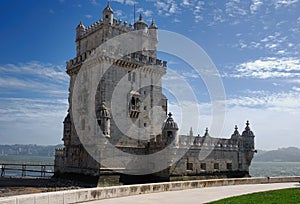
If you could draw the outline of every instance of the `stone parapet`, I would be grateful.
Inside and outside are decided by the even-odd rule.
[[[300,182],[300,176],[294,176],[292,177],[268,177],[246,178],[219,179],[205,180],[182,181],[174,182],[154,183],[150,184],[128,185],[108,187],[94,188],[53,192],[34,194],[6,197],[0,198],[0,204],[33,204],[31,203],[40,204],[67,204],[84,202],[104,199],[118,197],[128,196],[142,194],[161,192],[168,191],[173,191],[207,187],[224,186],[232,185],[251,184],[279,183],[292,182]]]
[[[143,66],[144,65],[155,65],[160,66],[166,68],[167,66],[167,62],[159,59],[148,56],[138,53],[132,53],[130,54],[125,56],[119,59],[115,59],[114,61],[118,61],[118,63],[123,63],[123,64],[127,62],[128,66],[130,65],[130,64]],[[66,62],[66,69],[69,70],[79,65],[84,61],[94,55],[95,51],[96,50],[90,50]],[[101,54],[103,54],[100,56],[114,56],[113,54],[111,55],[107,54],[105,50],[103,50]]]

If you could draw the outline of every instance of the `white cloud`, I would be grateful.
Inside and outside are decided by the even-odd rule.
[[[170,8],[169,11],[171,14],[176,13],[176,12],[178,9],[176,4],[174,3],[172,3]]]
[[[276,9],[283,7],[286,7],[294,4],[298,2],[298,0],[275,0],[274,4]]]
[[[205,5],[204,1],[198,1],[196,6],[195,6],[193,11],[194,17],[194,21],[197,23],[203,20],[203,15],[202,17],[201,13],[204,8],[204,3]]]
[[[88,14],[86,14],[85,17],[89,19],[92,18],[92,15]]]
[[[238,125],[240,133],[244,130],[246,120],[250,120],[250,127],[256,136],[256,148],[271,149],[276,149],[279,147],[296,146],[300,147],[299,136],[294,132],[297,132],[298,125],[300,122],[300,93],[295,91],[277,93],[266,91],[251,91],[249,90],[238,96],[228,96],[226,112],[224,121],[220,120],[219,115],[213,115],[219,120],[218,127],[223,127],[220,135],[216,135],[217,130],[211,127],[213,118],[210,103],[203,103],[197,102],[193,104],[192,102],[183,102],[187,106],[191,106],[198,107],[198,111],[194,111],[191,109],[187,109],[185,115],[183,115],[184,111],[182,106],[177,103],[169,102],[169,110],[174,113],[173,117],[180,127],[180,134],[187,134],[191,126],[193,127],[194,135],[198,134],[203,135],[205,128],[208,127],[211,136],[216,137],[216,136],[228,138],[230,137],[234,130],[234,125]]]
[[[122,10],[116,10],[115,12],[114,10],[114,15],[115,15],[120,18],[120,16],[121,18],[123,14]]]
[[[111,0],[122,4],[129,5],[134,6],[132,5],[138,4],[138,2],[133,0]]]
[[[145,17],[149,17],[152,16],[153,12],[151,10],[147,10],[143,12],[143,14]]]
[[[226,12],[230,17],[243,16],[247,15],[247,11],[241,7],[240,1],[232,0],[231,0],[225,4],[225,10]]]
[[[183,0],[182,3],[183,6],[190,6],[192,4],[188,1],[190,0]]]
[[[158,13],[159,15],[170,16],[178,13],[179,12],[179,8],[175,0],[159,0],[155,2],[154,5],[158,11]]]
[[[23,92],[30,93],[34,95],[37,93],[42,94],[48,97],[53,96],[63,95],[65,97],[67,93],[68,77],[64,70],[63,71],[62,66],[55,66],[51,64],[45,64],[38,62],[30,62],[30,63],[8,64],[0,66],[0,81],[1,93],[9,93],[18,96],[19,92]]]
[[[299,92],[300,92],[300,87],[297,87],[295,86],[291,88],[294,89],[292,90]]]
[[[0,137],[2,142],[6,144],[26,143],[47,145],[50,144],[56,144],[61,143],[62,133],[62,123],[63,119],[66,114],[67,110],[67,100],[53,99],[40,99],[18,98],[0,98],[0,126],[1,130]]]
[[[252,0],[252,4],[250,6],[250,11],[252,14],[257,12],[259,9],[263,4],[264,3],[260,0]]]
[[[96,6],[100,4],[95,0],[90,0],[91,4],[95,6]]]
[[[68,81],[68,77],[64,70],[63,66],[59,65],[59,66],[47,63],[42,63],[34,61],[32,62],[26,63],[12,64],[0,65],[0,72],[3,76],[6,73],[22,75],[28,76],[30,75],[34,75],[45,79],[49,79],[57,81],[64,82]]]
[[[180,23],[182,21],[177,18],[175,18],[174,21],[176,23]]]
[[[227,105],[230,106],[236,106],[252,108],[260,108],[264,110],[269,110],[285,112],[296,111],[300,114],[300,100],[298,91],[297,87],[293,87],[292,90],[284,92],[257,91],[252,91],[248,90],[245,92],[240,96],[234,96],[227,100]]]
[[[0,138],[3,143],[25,143],[48,144],[59,144],[62,136],[62,123],[63,119],[66,114],[68,106],[68,77],[62,66],[58,66],[47,63],[35,62],[28,62],[30,63],[8,64],[0,66],[0,92],[2,96],[0,99],[0,130],[1,128]]]
[[[291,78],[300,77],[300,59],[296,58],[288,58],[284,57],[282,58],[268,57],[266,58],[262,58],[257,60],[244,63],[240,64],[236,67],[236,73],[232,74],[231,76],[240,78],[241,77],[246,77],[263,79],[270,78]]]

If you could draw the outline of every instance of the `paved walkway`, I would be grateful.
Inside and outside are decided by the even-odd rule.
[[[300,183],[274,183],[272,184],[262,184],[240,185],[214,187],[200,188],[187,190],[177,191],[171,191],[167,192],[155,193],[139,195],[124,197],[107,199],[96,201],[88,202],[84,204],[120,204],[118,203],[127,204],[155,204],[159,203],[184,204],[196,204],[202,203],[209,202],[229,197],[257,192],[273,190],[278,189],[289,188],[300,187]]]

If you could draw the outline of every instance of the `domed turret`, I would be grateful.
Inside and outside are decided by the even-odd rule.
[[[244,136],[254,136],[254,135],[249,126],[249,124],[250,124],[248,120],[247,120],[245,129],[242,134]]]
[[[147,23],[143,21],[142,13],[141,15],[140,13],[139,20],[140,21],[135,22],[134,25],[134,30],[147,30],[148,28],[148,27]]]
[[[243,131],[242,136],[243,142],[243,146],[245,149],[254,150],[254,137],[255,137],[249,126],[249,121],[247,121],[246,124],[245,130]]]
[[[169,112],[167,120],[163,123],[163,127],[162,131],[163,139],[164,140],[166,145],[169,145],[171,142],[175,140],[175,143],[173,143],[177,146],[179,142],[178,133],[177,135],[178,129],[179,129],[177,124],[172,117],[172,114],[170,113]]]
[[[163,130],[176,130],[176,131],[178,130],[178,126],[177,124],[172,117],[172,113],[170,112],[168,115],[168,117],[166,121],[167,122],[164,122],[163,126]]]
[[[237,139],[240,135],[240,133],[239,133],[237,125],[235,125],[235,129],[233,134],[231,136],[232,139]]]
[[[210,136],[208,132],[208,128],[206,128],[205,131],[204,137],[209,137]]]
[[[103,20],[104,24],[108,24],[112,25],[113,23],[113,17],[114,19],[113,15],[114,13],[111,7],[110,8],[110,4],[109,1],[106,7],[103,11]]]

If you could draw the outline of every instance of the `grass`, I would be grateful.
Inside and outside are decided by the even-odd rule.
[[[293,204],[300,203],[300,188],[292,188],[288,189],[274,190],[272,191],[262,192],[244,195],[228,198],[217,201],[212,202],[209,204],[237,204],[235,203],[242,204],[258,204],[256,203],[265,204]]]

